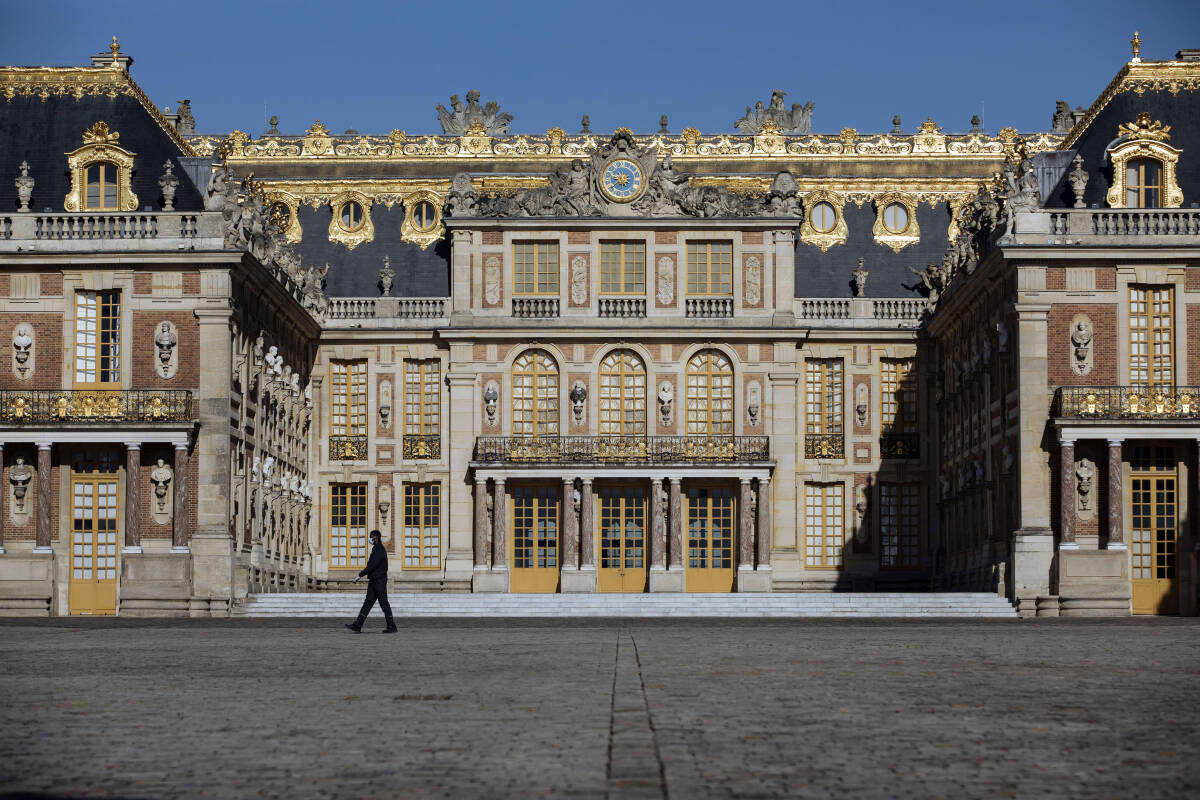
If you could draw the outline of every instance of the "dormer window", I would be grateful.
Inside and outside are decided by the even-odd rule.
[[[100,162],[86,168],[86,196],[83,210],[118,210],[117,177],[117,168],[115,164],[108,162]]]
[[[1162,182],[1162,163],[1156,159],[1148,158],[1135,158],[1126,163],[1126,208],[1159,208],[1161,204]]]

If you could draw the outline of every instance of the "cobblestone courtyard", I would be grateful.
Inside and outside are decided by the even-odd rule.
[[[400,636],[380,637],[373,617],[369,635],[354,636],[326,620],[155,621],[103,620],[0,621],[0,797],[770,797],[1180,797],[1200,795],[1200,619],[1006,622],[888,621],[400,621]]]

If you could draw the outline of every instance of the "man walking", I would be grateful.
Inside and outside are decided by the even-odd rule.
[[[377,600],[385,617],[386,627],[382,633],[396,633],[397,629],[393,617],[392,610],[387,597],[387,554],[381,543],[381,532],[373,529],[369,535],[372,547],[367,565],[355,579],[356,583],[365,575],[368,579],[368,587],[364,603],[355,622],[346,624],[347,628],[356,633],[360,633],[363,624]]]

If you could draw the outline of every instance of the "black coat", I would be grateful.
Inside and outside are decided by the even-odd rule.
[[[388,560],[385,548],[381,543],[373,545],[369,559],[365,568],[359,572],[359,576],[367,576],[370,582],[384,581],[387,579],[388,565]]]

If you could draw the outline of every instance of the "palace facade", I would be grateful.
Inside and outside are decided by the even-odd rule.
[[[1193,157],[1200,51],[1149,61],[1135,54],[1087,110],[1059,103],[1048,132],[948,132],[929,119],[912,131],[811,133],[813,104],[787,106],[780,91],[734,122],[735,133],[610,131],[511,133],[513,117],[472,91],[436,111],[442,133],[334,134],[318,121],[302,132],[199,134],[188,101],[160,110],[138,87],[116,42],[84,67],[0,68],[0,329],[10,350],[0,371],[0,614],[225,615],[255,592],[336,590],[365,564],[368,530],[382,530],[396,591],[563,592],[996,591],[1025,615],[1196,614],[1200,383],[1200,270],[1200,158]]]

